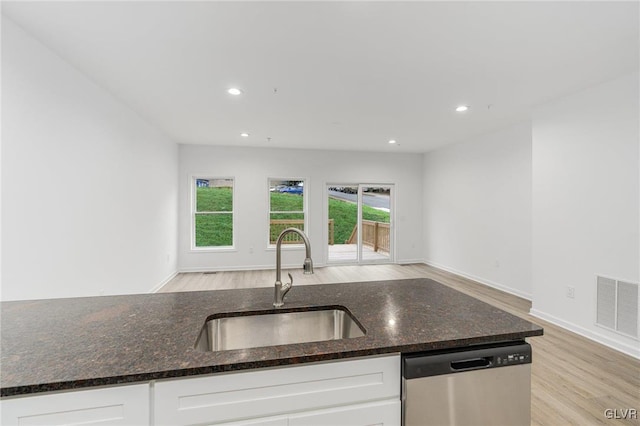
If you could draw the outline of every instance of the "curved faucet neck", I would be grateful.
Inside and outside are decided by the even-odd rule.
[[[307,236],[298,228],[287,228],[281,232],[276,242],[276,283],[281,282],[281,248],[282,242],[284,238],[287,234],[294,233],[298,234],[302,238],[305,245],[306,253],[306,258],[309,259],[311,258],[311,246]]]
[[[302,239],[305,245],[306,251],[306,258],[303,267],[305,274],[313,274],[313,264],[311,258],[311,248],[310,243],[306,235],[300,230],[296,228],[286,228],[278,237],[276,244],[276,276],[274,302],[272,306],[279,308],[283,306],[285,294],[290,290],[293,284],[293,277],[289,273],[290,282],[283,285],[281,281],[281,247],[284,236],[290,233],[297,233]]]

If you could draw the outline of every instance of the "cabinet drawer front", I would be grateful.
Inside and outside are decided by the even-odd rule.
[[[228,423],[219,423],[215,426],[289,426],[289,422],[288,418],[285,414],[284,416],[271,417],[265,418],[255,418],[246,420],[236,421]]]
[[[155,384],[155,420],[157,424],[188,425],[264,416],[270,416],[292,412],[395,398],[399,400],[400,386],[400,355],[387,356],[340,361],[234,373],[228,373],[196,378],[160,381]]]
[[[218,424],[220,426],[326,426],[330,425],[351,426],[400,426],[401,420],[401,400],[388,400],[377,402],[345,406],[274,417],[264,417],[235,422]]]
[[[288,426],[325,426],[329,425],[352,426],[400,426],[401,420],[401,404],[400,400],[394,400],[346,407],[342,407],[297,415],[293,415],[289,417]]]
[[[0,405],[2,409],[2,425],[27,425],[31,426],[42,425],[52,426],[74,424],[127,425],[149,425],[149,384],[136,385],[122,386],[82,391],[76,391],[42,395],[11,398],[0,401]]]

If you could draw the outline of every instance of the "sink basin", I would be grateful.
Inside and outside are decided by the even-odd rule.
[[[272,311],[255,312],[248,315],[244,313],[236,313],[215,315],[207,319],[196,341],[195,348],[202,351],[219,351],[310,342],[344,339],[364,336],[365,332],[354,317],[350,314],[346,308],[338,306],[306,308],[302,310]]]

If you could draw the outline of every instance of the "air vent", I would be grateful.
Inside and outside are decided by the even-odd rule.
[[[631,283],[600,276],[597,276],[597,302],[596,323],[601,326],[605,327],[631,337],[638,338],[638,301],[639,287],[637,283]]]
[[[621,332],[633,336],[638,337],[638,284],[634,284],[621,281],[618,281],[617,306],[617,325],[616,329]]]

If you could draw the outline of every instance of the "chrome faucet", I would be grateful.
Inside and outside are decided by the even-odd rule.
[[[303,239],[306,250],[306,257],[304,261],[303,268],[304,274],[313,274],[313,263],[311,257],[311,248],[310,243],[306,235],[300,230],[296,228],[287,228],[280,233],[276,243],[276,268],[275,297],[273,306],[277,308],[281,307],[285,304],[283,300],[285,295],[291,288],[294,280],[289,272],[288,274],[290,281],[289,283],[283,285],[281,281],[281,247],[284,236],[289,233],[297,233]]]

